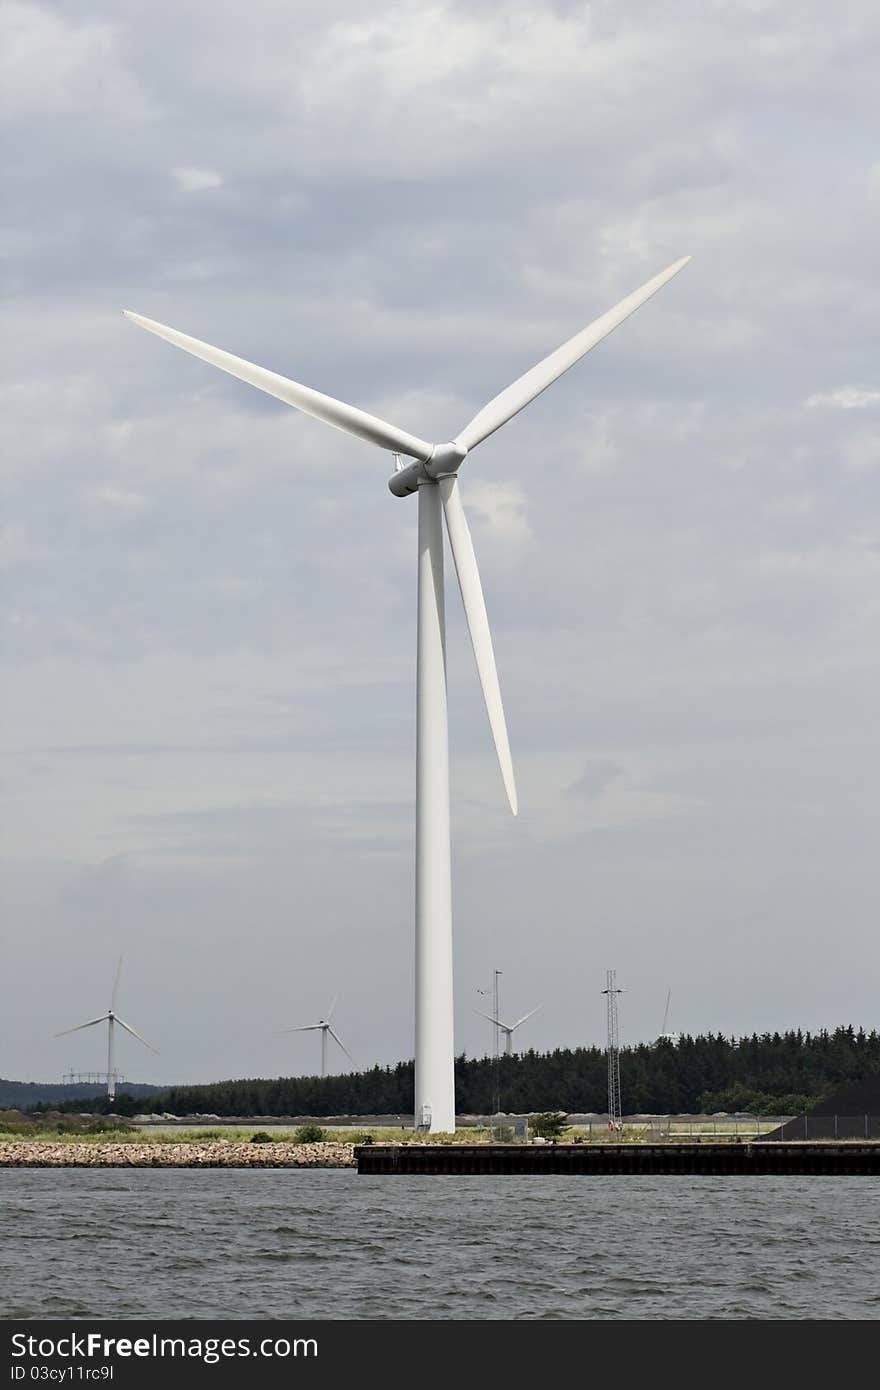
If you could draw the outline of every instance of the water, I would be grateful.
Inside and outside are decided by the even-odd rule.
[[[870,1178],[674,1177],[358,1177],[352,1170],[61,1170],[0,1171],[3,1212],[0,1265],[5,1271],[0,1316],[9,1318],[344,1318],[367,1319],[877,1319],[880,1315],[880,1184]]]

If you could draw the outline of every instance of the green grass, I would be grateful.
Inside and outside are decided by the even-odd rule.
[[[203,1144],[223,1140],[233,1144],[249,1144],[254,1134],[266,1127],[254,1125],[220,1125],[173,1128],[141,1129],[126,1125],[118,1126],[106,1118],[53,1117],[45,1124],[30,1117],[12,1112],[0,1112],[0,1142],[45,1142],[79,1144]],[[479,1128],[461,1128],[453,1135],[439,1134],[423,1135],[402,1127],[341,1127],[323,1126],[327,1142],[360,1144],[368,1136],[376,1143],[479,1144],[493,1142],[491,1130]],[[624,1143],[712,1139],[722,1141],[772,1129],[776,1124],[760,1121],[742,1125],[736,1130],[732,1124],[718,1124],[716,1132],[711,1122],[691,1125],[681,1122],[676,1126],[627,1125],[615,1141]],[[609,1142],[614,1138],[605,1126],[595,1123],[591,1129],[587,1126],[569,1126],[557,1142]],[[295,1128],[273,1128],[268,1131],[273,1142],[295,1143]]]
[[[250,1144],[253,1134],[265,1131],[265,1126],[248,1125],[177,1128],[170,1131],[152,1132],[148,1129],[112,1128],[97,1130],[47,1127],[26,1123],[15,1128],[0,1126],[0,1141],[150,1145],[155,1144],[195,1144],[224,1141],[234,1144]],[[470,1143],[488,1142],[488,1133],[474,1129],[461,1130],[455,1135],[415,1135],[411,1129],[374,1127],[346,1129],[331,1127],[325,1129],[326,1143],[363,1143],[368,1134],[375,1143],[403,1142]],[[294,1128],[273,1128],[269,1131],[273,1142],[296,1143]]]

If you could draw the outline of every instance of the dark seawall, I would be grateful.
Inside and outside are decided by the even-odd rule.
[[[367,1145],[356,1148],[358,1173],[368,1175],[476,1175],[481,1174],[612,1175],[619,1174],[672,1175],[880,1175],[880,1143],[699,1143],[693,1144],[597,1144],[497,1145]]]

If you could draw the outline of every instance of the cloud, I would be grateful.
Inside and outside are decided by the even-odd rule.
[[[23,526],[4,526],[0,531],[0,568],[12,568],[20,564],[31,555],[31,547],[27,532]]]
[[[590,800],[600,797],[607,787],[623,773],[624,767],[609,760],[596,759],[587,763],[581,775],[566,788],[567,795]]]
[[[844,442],[843,451],[847,466],[853,473],[870,473],[880,468],[880,431],[859,431]]]
[[[466,461],[461,486],[485,583],[520,793],[520,817],[507,816],[450,566],[447,612],[459,995],[503,965],[512,1003],[522,978],[559,1005],[534,1021],[536,1046],[603,1036],[601,999],[584,1015],[584,975],[611,959],[624,976],[633,1031],[663,1008],[653,980],[672,968],[691,1003],[687,1029],[810,1026],[870,1018],[878,961],[872,787],[878,782],[877,527],[876,229],[865,194],[875,191],[877,5],[851,0],[843,24],[822,0],[610,5],[337,0],[284,3],[12,3],[0,76],[9,134],[0,235],[10,367],[0,393],[4,578],[3,789],[10,975],[40,981],[41,1009],[62,1015],[125,941],[135,1016],[153,1024],[173,1078],[273,1069],[279,1057],[253,1028],[217,1036],[215,1018],[308,1013],[314,993],[347,990],[359,1056],[393,1061],[411,1049],[412,884],[416,503],[389,496],[390,456],[281,406],[124,322],[126,305],[432,438],[448,439],[504,386],[678,255],[693,253],[688,270]],[[3,1065],[23,1075],[52,1074],[59,1062],[26,988],[8,1001]],[[460,1046],[481,1042],[460,1010]]]
[[[0,105],[6,115],[16,119],[78,116],[89,110],[106,115],[110,111],[117,120],[122,113],[146,115],[146,106],[138,83],[121,55],[120,23],[91,17],[79,20],[67,18],[50,5],[39,5],[17,0],[3,0],[4,42],[0,58]]]
[[[854,386],[845,386],[830,392],[813,394],[805,402],[807,409],[824,408],[847,410],[863,409],[880,405],[880,390],[870,389]]]
[[[214,170],[185,166],[173,169],[173,176],[182,192],[198,192],[223,186],[224,178]]]
[[[469,482],[464,496],[465,503],[479,533],[481,548],[485,548],[490,558],[496,563],[512,564],[519,560],[528,548],[532,538],[528,517],[528,503],[524,489],[517,483]]]
[[[93,490],[90,495],[92,501],[100,505],[119,511],[129,513],[136,513],[141,511],[149,505],[148,499],[143,493],[136,491],[131,491],[110,485],[106,485]]]

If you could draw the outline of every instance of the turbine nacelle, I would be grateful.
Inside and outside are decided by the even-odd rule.
[[[437,481],[443,477],[455,476],[468,452],[466,447],[454,441],[433,448],[429,458],[424,461],[417,461],[396,471],[389,481],[388,486],[393,495],[403,498],[418,492],[419,486],[426,481]]]

